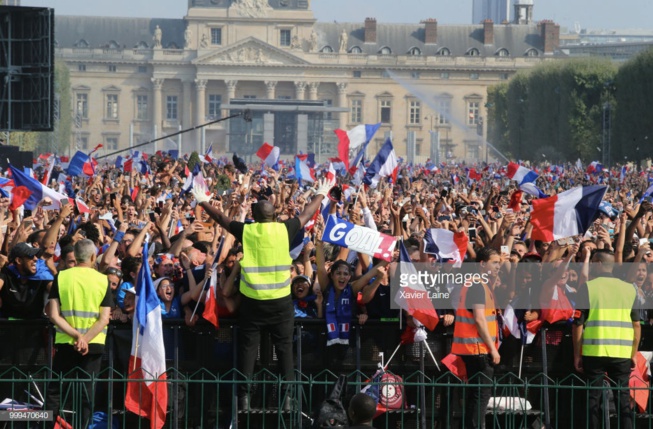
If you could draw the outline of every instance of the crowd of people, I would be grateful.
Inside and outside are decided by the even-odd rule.
[[[292,163],[270,167],[261,162],[245,164],[241,158],[200,161],[199,170],[207,187],[197,182],[198,168],[189,168],[187,159],[174,159],[164,152],[142,157],[147,169],[130,171],[102,162],[95,166],[95,175],[70,177],[62,166],[34,168],[35,176],[50,174],[50,186],[71,198],[55,208],[47,196],[32,211],[11,206],[15,193],[0,199],[0,317],[7,319],[39,319],[47,317],[57,326],[55,364],[68,371],[75,354],[100,356],[107,323],[132,324],[143,243],[150,243],[149,262],[163,318],[182,319],[190,327],[202,320],[207,287],[214,281],[217,298],[217,318],[238,318],[240,324],[239,365],[245,375],[253,372],[260,332],[269,330],[277,347],[282,375],[293,378],[292,318],[324,319],[330,358],[336,363],[348,347],[349,324],[403,317],[410,328],[421,324],[395,305],[391,288],[403,246],[413,262],[448,262],[426,248],[425,236],[434,228],[465,236],[464,262],[478,262],[490,275],[490,281],[463,290],[449,308],[436,308],[439,324],[454,327],[453,353],[462,357],[470,377],[479,372],[492,377],[491,367],[501,361],[499,338],[511,334],[502,318],[508,304],[529,294],[528,282],[535,279],[552,283],[528,306],[515,311],[519,323],[550,322],[561,313],[586,330],[574,329],[575,370],[590,372],[587,357],[592,356],[592,372],[602,371],[601,358],[629,360],[616,377],[629,370],[639,337],[616,353],[600,344],[604,331],[588,333],[588,323],[604,318],[625,326],[622,313],[598,314],[584,307],[575,314],[551,310],[550,301],[597,303],[593,280],[609,272],[629,283],[620,296],[632,297],[638,307],[628,314],[634,326],[653,322],[653,315],[643,304],[653,302],[653,270],[647,270],[653,259],[653,208],[647,191],[653,180],[653,170],[636,167],[598,168],[577,163],[528,165],[539,177],[534,183],[545,195],[532,196],[506,175],[506,164],[400,164],[395,178],[385,177],[374,187],[356,184],[344,169],[329,175],[329,163],[313,166],[317,178],[298,182]],[[591,226],[577,235],[547,242],[531,238],[533,200],[555,196],[571,188],[598,184],[608,187],[599,209],[592,213]],[[324,233],[329,216],[397,238],[394,255],[386,260],[330,243]],[[474,411],[486,407],[490,394],[478,393],[469,415],[470,428],[482,426]],[[622,345],[640,331],[630,326],[631,331],[612,333]],[[43,341],[42,336],[19,331],[20,341]],[[83,281],[65,274],[73,267],[84,268]],[[68,299],[66,289],[87,290],[83,298]],[[247,388],[239,392],[240,408],[249,408]],[[302,250],[290,257],[297,242]],[[98,359],[86,368],[98,369]],[[631,262],[635,270],[620,269]],[[596,275],[592,265],[603,267]],[[600,345],[590,353],[590,344]]]

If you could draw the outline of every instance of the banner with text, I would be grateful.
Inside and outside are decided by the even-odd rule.
[[[339,219],[332,215],[328,217],[322,239],[327,242],[378,258],[387,261],[391,261],[396,243],[395,237],[387,235],[366,227],[355,225],[349,222]]]

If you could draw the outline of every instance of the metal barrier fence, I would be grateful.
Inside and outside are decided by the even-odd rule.
[[[164,335],[168,365],[168,384],[169,398],[166,428],[308,428],[315,410],[328,395],[339,374],[347,374],[348,388],[344,398],[351,396],[369,383],[383,357],[387,359],[400,343],[401,332],[397,322],[368,321],[364,326],[355,326],[351,334],[351,346],[336,351],[327,349],[324,321],[298,320],[295,327],[296,381],[288,383],[276,376],[274,347],[264,335],[260,349],[249,411],[239,410],[235,395],[237,385],[249,382],[235,369],[238,325],[235,321],[221,319],[217,332],[210,324],[188,328],[180,321],[164,321]],[[508,338],[501,346],[502,363],[496,367],[494,379],[461,381],[446,370],[440,360],[449,353],[452,331],[439,326],[427,341],[440,366],[439,371],[421,344],[403,344],[387,370],[402,378],[399,382],[382,384],[379,388],[390,388],[399,394],[400,406],[382,414],[373,422],[376,428],[453,428],[466,426],[464,412],[467,394],[489,384],[495,406],[484,410],[487,427],[504,428],[589,428],[587,403],[591,389],[602,389],[604,427],[617,428],[622,426],[611,399],[612,390],[604,387],[592,387],[572,370],[573,365],[570,330],[565,324],[544,329],[532,344],[525,346],[521,379],[517,376],[521,344]],[[131,326],[116,324],[110,326],[102,373],[91,375],[54,374],[51,370],[53,329],[46,321],[0,321],[0,400],[7,398],[34,404],[44,400],[46,386],[56,383],[61,395],[65,419],[76,428],[81,427],[81,409],[84,398],[92,401],[95,412],[102,412],[114,419],[117,428],[148,428],[150,422],[124,410],[128,358],[131,348]],[[649,387],[640,387],[636,392],[648,395],[644,413],[631,411],[638,427],[653,428],[653,406]],[[50,428],[53,423],[35,422],[0,422],[0,428]],[[641,349],[652,350],[653,328],[645,327]],[[288,412],[281,405],[286,389],[293,392],[292,406]]]

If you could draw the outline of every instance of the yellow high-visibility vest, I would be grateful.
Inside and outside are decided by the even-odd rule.
[[[290,268],[292,261],[289,252],[289,241],[287,229],[283,223],[271,222],[245,224],[243,231],[243,258],[240,262],[241,270],[240,290],[243,295],[256,300],[269,300],[282,298],[291,295],[290,280]]]
[[[82,334],[86,333],[99,318],[100,314],[100,306],[107,292],[108,282],[107,276],[91,268],[81,267],[75,267],[60,272],[58,276],[59,298],[61,305],[61,314],[72,327]],[[55,344],[74,344],[76,340],[57,328]],[[107,327],[89,342],[95,344],[105,344]]]
[[[631,358],[632,354],[634,332],[633,325],[630,315],[636,296],[635,288],[630,284],[616,278],[601,277],[587,282],[590,312],[586,321],[583,335],[582,356],[621,358]]]

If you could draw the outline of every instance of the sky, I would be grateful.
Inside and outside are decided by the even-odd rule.
[[[471,24],[472,0],[311,0],[312,7],[318,20],[325,22],[363,22],[366,17],[375,17],[379,22],[394,23],[417,23],[427,18],[436,18],[440,24]],[[551,19],[572,31],[577,22],[581,28],[594,29],[651,29],[651,16],[653,16],[653,1],[649,0],[534,0],[534,20]],[[22,6],[40,6],[55,7],[55,14],[68,15],[122,16],[134,17],[182,18],[187,10],[188,0],[22,0]]]

